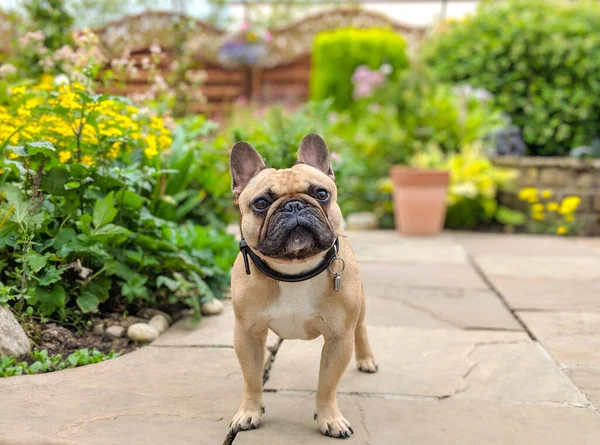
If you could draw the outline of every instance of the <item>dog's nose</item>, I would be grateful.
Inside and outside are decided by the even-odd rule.
[[[289,200],[284,206],[284,211],[289,212],[298,212],[306,207],[306,204],[299,200]]]

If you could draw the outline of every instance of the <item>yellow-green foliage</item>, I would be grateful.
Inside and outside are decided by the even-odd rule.
[[[341,109],[347,108],[351,104],[353,87],[351,78],[356,68],[361,65],[365,65],[372,69],[376,69],[387,62],[393,69],[392,75],[405,69],[408,65],[408,59],[406,53],[406,42],[404,38],[391,30],[378,28],[368,29],[360,29],[348,28],[333,31],[320,33],[315,40],[313,51],[311,79],[311,99],[320,100],[332,97],[336,108]]]

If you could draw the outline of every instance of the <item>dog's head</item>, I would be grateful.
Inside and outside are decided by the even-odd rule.
[[[342,217],[337,201],[337,191],[330,163],[329,152],[325,142],[319,135],[311,134],[304,138],[299,149],[297,163],[292,168],[278,170],[267,167],[261,157],[253,147],[244,142],[239,142],[233,147],[230,160],[233,193],[240,209],[242,233],[250,247],[257,251],[263,256],[287,261],[310,258],[330,248],[341,229]]]

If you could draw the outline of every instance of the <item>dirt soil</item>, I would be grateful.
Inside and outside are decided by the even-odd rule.
[[[103,327],[119,324],[115,321],[120,317],[117,314],[109,315],[104,318],[95,320],[92,326],[80,332],[64,326],[60,326],[55,323],[41,324],[35,324],[24,326],[25,330],[32,342],[32,349],[43,350],[47,350],[49,355],[53,355],[60,354],[63,359],[77,350],[86,348],[90,349],[94,348],[106,354],[113,350],[121,355],[135,350],[138,346],[129,340],[126,335],[120,338],[114,339],[108,338],[104,333]]]

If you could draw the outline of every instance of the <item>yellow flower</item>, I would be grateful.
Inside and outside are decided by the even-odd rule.
[[[553,195],[553,194],[552,190],[548,189],[546,189],[541,192],[541,194],[542,198],[547,199],[552,197]]]
[[[520,191],[518,196],[520,200],[525,201],[531,202],[532,203],[537,201],[538,199],[538,190],[535,188],[531,187],[529,188],[525,188]]]
[[[67,162],[72,157],[72,153],[69,151],[68,151],[64,150],[66,151],[61,151],[58,153],[60,162],[63,163]]]
[[[85,155],[81,158],[81,162],[86,165],[92,165],[94,162],[93,158],[89,155]]]
[[[532,212],[537,213],[543,213],[544,211],[544,205],[540,203],[536,203],[538,204],[534,204],[531,206]]]
[[[11,152],[8,154],[8,158],[12,160],[16,159],[20,156],[17,153]]]
[[[559,207],[559,204],[556,202],[549,202],[546,207],[548,211],[554,212],[558,211]]]
[[[545,213],[541,212],[535,212],[537,213],[533,213],[532,218],[538,221],[544,221],[546,220],[546,216]]]
[[[565,226],[560,226],[556,229],[556,233],[560,235],[566,235],[568,232],[568,228]]]
[[[579,206],[580,202],[581,202],[581,198],[577,196],[571,196],[564,198],[561,204],[559,211],[560,214],[565,215],[575,212]]]
[[[574,220],[575,219],[573,214],[568,214],[564,216],[564,220],[567,222],[573,222]]]
[[[158,151],[155,146],[150,146],[144,149],[144,151],[145,155],[149,158],[151,158],[155,157],[158,153]]]

